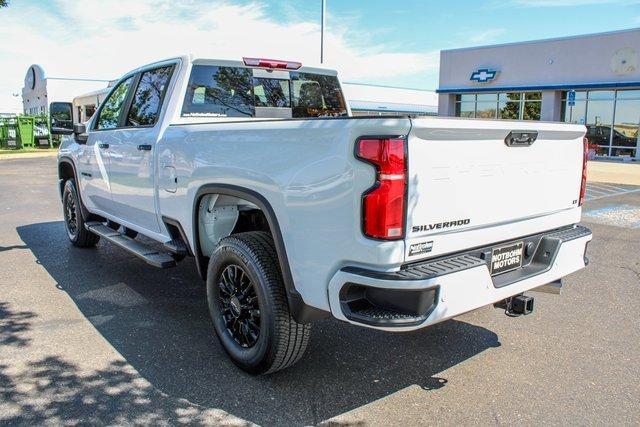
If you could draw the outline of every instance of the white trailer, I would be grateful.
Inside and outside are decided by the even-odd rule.
[[[111,87],[111,82],[107,87],[83,94],[76,97],[72,100],[73,112],[73,117],[74,123],[84,123],[90,119],[106,97]]]

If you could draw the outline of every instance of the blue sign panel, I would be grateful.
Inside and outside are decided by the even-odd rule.
[[[568,106],[575,106],[575,100],[576,94],[574,90],[570,90],[568,93],[567,102],[568,100]]]
[[[496,70],[491,70],[486,68],[484,69],[479,69],[471,73],[470,81],[476,81],[480,83],[486,83],[496,78],[497,72]]]

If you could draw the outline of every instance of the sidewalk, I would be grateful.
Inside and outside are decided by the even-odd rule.
[[[589,161],[588,166],[587,177],[589,182],[598,182],[633,185],[640,185],[640,163],[625,163],[601,161]]]
[[[58,151],[57,147],[52,149],[41,149],[25,151],[0,150],[0,160],[27,158],[52,157],[57,156]]]

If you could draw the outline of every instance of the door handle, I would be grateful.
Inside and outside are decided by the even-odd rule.
[[[148,144],[142,144],[137,146],[138,150],[143,151],[150,151],[152,148],[152,146]]]
[[[98,146],[100,149],[107,149],[109,148],[109,144],[107,143],[99,143]]]

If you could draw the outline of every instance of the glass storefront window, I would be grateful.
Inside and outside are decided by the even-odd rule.
[[[480,93],[482,94],[477,94],[477,100],[478,102],[485,101],[491,101],[496,102],[498,98],[498,94],[496,93]]]
[[[530,101],[524,103],[523,120],[540,120],[541,112],[541,101]]]
[[[638,153],[638,149],[622,148],[618,148],[614,147],[613,149],[612,147],[612,156],[627,156],[637,158],[636,154]]]
[[[475,102],[457,102],[456,105],[456,117],[475,118]]]
[[[587,92],[585,91],[576,91],[575,98],[577,100],[586,100],[587,98]],[[566,95],[566,92],[565,93]]]
[[[586,136],[591,144],[596,144],[602,147],[608,147],[611,133],[611,127],[609,126],[595,125],[591,124],[587,126],[587,132]]]
[[[617,91],[616,98],[619,99],[640,99],[640,90],[619,90],[621,91]]]
[[[476,107],[476,118],[496,118],[497,112],[497,105],[496,101],[491,102],[484,101],[482,102],[477,102]]]
[[[522,93],[516,92],[518,93],[500,93],[499,96],[499,100],[502,101],[520,101],[522,97]]]
[[[635,100],[631,99],[618,98],[615,110],[615,119],[612,138],[611,145],[615,147],[629,147],[636,148],[638,143],[640,124],[640,99]]]
[[[540,120],[541,102],[542,97],[541,92],[510,92],[506,93],[493,93],[461,94],[456,97],[456,116],[462,117],[493,118],[523,120]]]
[[[640,90],[633,89],[631,90],[608,90],[576,91],[576,101],[574,106],[569,106],[567,100],[567,91],[563,95],[563,102],[562,121],[567,122],[587,125],[587,136],[591,143],[598,144],[597,154],[602,155],[640,157],[639,131],[640,127]]]
[[[564,122],[578,124],[585,124],[586,120],[586,101],[576,101],[574,106],[569,106],[565,103],[563,119]]]
[[[597,91],[589,91],[588,94],[588,99],[591,100],[613,100],[615,95],[615,91],[603,90],[599,90]]]
[[[516,120],[520,118],[520,102],[500,102],[499,107],[499,118],[504,119],[512,119]]]
[[[613,119],[614,104],[612,100],[611,101],[589,100],[587,107],[587,117],[586,121],[587,131],[587,136],[592,144],[596,144],[603,147],[608,147],[610,142]]]
[[[587,105],[587,119],[586,123],[588,127],[590,125],[601,126],[611,126],[613,121],[614,103],[609,101],[590,101]]]

